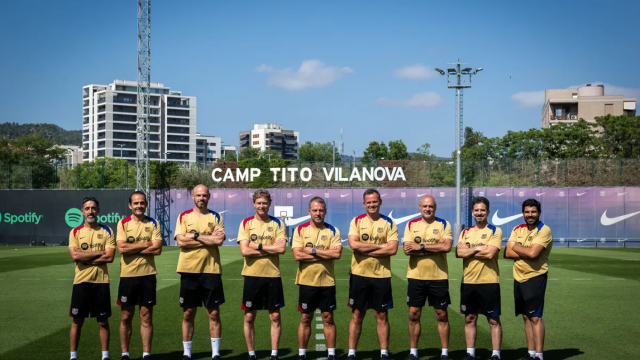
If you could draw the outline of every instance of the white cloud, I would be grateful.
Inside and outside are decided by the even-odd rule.
[[[269,86],[294,91],[310,88],[318,88],[328,86],[341,78],[345,75],[354,72],[350,67],[337,67],[325,65],[322,61],[316,60],[304,60],[298,69],[289,68],[281,69],[276,69],[269,65],[263,64],[255,68],[254,71],[271,74],[267,82]]]
[[[404,67],[393,71],[393,76],[397,78],[407,79],[414,80],[427,80],[438,76],[438,73],[434,70],[419,63],[414,65]]]
[[[545,91],[544,90],[540,91],[529,91],[519,92],[511,96],[511,99],[520,105],[520,107],[529,107],[542,106],[544,103],[545,95]]]
[[[376,104],[384,106],[405,107],[415,107],[430,108],[438,105],[442,103],[442,99],[438,93],[432,92],[425,92],[421,93],[417,93],[408,99],[401,99],[384,97],[380,98],[375,101]]]

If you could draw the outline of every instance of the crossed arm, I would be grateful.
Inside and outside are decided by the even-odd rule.
[[[360,241],[359,237],[354,235],[348,235],[348,241],[350,246],[352,250],[361,254],[373,257],[384,257],[394,255],[397,253],[398,241],[389,241],[384,244],[371,244]]]
[[[241,240],[239,241],[241,253],[243,257],[262,257],[276,254],[280,255],[285,253],[286,249],[286,239],[282,238],[277,240],[273,245],[263,245],[261,250],[258,250],[259,244],[257,244],[248,240]]]
[[[471,258],[473,257],[477,259],[493,259],[497,255],[500,250],[499,248],[491,245],[487,245],[474,247],[470,247],[465,244],[467,243],[459,242],[456,249],[456,257],[461,258]]]
[[[327,249],[316,249],[316,254],[311,254],[311,248],[292,248],[295,261],[314,262],[325,259],[331,260],[331,259],[335,260],[340,259],[342,251],[342,245],[337,245]]]
[[[121,240],[116,242],[119,253],[125,255],[141,254],[142,255],[160,255],[162,250],[162,240],[161,239],[157,240],[149,241],[144,241],[139,243],[131,244]]]
[[[219,229],[214,231],[211,235],[199,235],[197,239],[194,239],[194,233],[188,233],[183,235],[179,233],[176,237],[177,246],[181,248],[191,249],[212,246],[219,246],[223,245],[226,235],[224,231]]]
[[[533,244],[529,248],[518,245],[515,241],[510,241],[507,243],[506,250],[504,256],[505,258],[514,260],[529,259],[535,259],[539,257],[542,252],[545,248],[539,244]]]
[[[87,252],[83,252],[79,247],[69,248],[70,255],[73,261],[83,263],[87,265],[96,265],[105,263],[109,263],[113,262],[114,257],[115,253],[115,249],[112,248],[103,250]]]
[[[406,255],[423,256],[432,254],[437,253],[447,253],[451,251],[452,245],[452,239],[442,238],[437,243],[424,246],[424,251],[420,249],[420,245],[412,241],[407,241],[403,242],[403,250]]]

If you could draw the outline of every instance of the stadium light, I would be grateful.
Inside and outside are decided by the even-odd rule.
[[[472,68],[468,67],[461,69],[461,65],[467,63],[460,63],[459,60],[455,63],[450,63],[447,65],[455,65],[455,68],[447,68],[447,88],[456,88],[456,99],[457,103],[456,114],[456,222],[454,225],[453,241],[455,246],[463,229],[462,219],[461,198],[461,152],[462,136],[463,132],[462,127],[463,122],[462,101],[462,88],[471,88],[471,76],[483,70],[481,67],[472,72]],[[444,71],[435,68],[441,75],[445,75]]]

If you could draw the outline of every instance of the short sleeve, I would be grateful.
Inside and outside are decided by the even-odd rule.
[[[302,248],[303,246],[302,238],[301,237],[299,233],[299,227],[296,227],[294,231],[294,233],[292,243],[292,248]]]
[[[516,232],[517,227],[515,227],[512,231],[511,233],[508,241],[518,242],[517,241],[517,230]]]
[[[122,222],[122,220],[120,220],[117,225],[116,240],[117,241],[126,241],[126,229],[124,229],[124,225]]]
[[[390,241],[397,241],[399,240],[398,236],[398,232],[397,225],[392,220],[390,227],[387,237],[387,242]]]
[[[284,223],[281,221],[276,231],[275,241],[276,239],[276,241],[280,239],[287,239]]]
[[[239,227],[237,241],[238,242],[246,240],[249,241],[250,239],[250,235],[244,225],[245,225],[245,221],[241,222]]]
[[[342,246],[341,238],[341,234],[338,228],[335,229],[335,234],[332,239],[331,243],[331,247],[338,246]]]
[[[79,247],[76,237],[75,238],[74,233],[75,229],[72,229],[69,234],[69,239],[68,244],[69,242],[69,248],[74,248]]]
[[[116,248],[115,237],[113,232],[111,228],[107,227],[108,231],[109,231],[109,235],[105,244],[105,249],[114,249]]]
[[[442,238],[447,239],[452,239],[453,237],[450,223],[447,221],[444,223],[446,224],[446,228],[444,230],[444,234],[443,232]]]
[[[351,220],[348,236],[355,236],[360,237],[359,229],[356,224],[356,220],[355,218]]]
[[[460,234],[457,244],[463,243],[464,245],[464,236],[466,232],[469,229],[464,229],[466,230],[463,230]]]
[[[182,215],[182,214],[179,216],[178,217],[175,229],[174,238],[175,239],[177,239],[177,236],[180,235],[184,235],[186,232],[187,230],[184,221],[181,221]]]
[[[537,244],[541,245],[546,248],[552,243],[553,239],[552,234],[549,227],[545,226],[538,232],[538,233],[534,238],[532,244]]]
[[[223,230],[224,232],[224,221],[223,217],[218,214],[219,220],[215,229],[216,230]]]
[[[498,248],[499,249],[501,248],[502,242],[502,230],[496,226],[494,234],[491,237],[487,245],[493,246]]]
[[[411,238],[410,229],[410,223],[409,221],[405,227],[404,235],[403,238],[403,242],[408,242],[412,240]]]
[[[156,221],[155,224],[153,233],[152,240],[162,240],[161,226],[159,222]]]

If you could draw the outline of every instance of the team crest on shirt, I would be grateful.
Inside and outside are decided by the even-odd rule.
[[[369,239],[369,235],[367,234],[363,234],[362,236],[362,240],[367,241]]]
[[[247,301],[245,304],[245,305],[247,308],[251,308],[252,307],[252,303],[251,301]]]
[[[414,239],[414,242],[419,244],[419,242],[420,244],[422,240],[420,236],[416,236]]]
[[[215,224],[213,222],[209,222],[208,225],[209,228],[211,228],[215,227]]]
[[[383,233],[384,229],[382,228],[377,228],[377,232],[379,233]]]
[[[482,234],[481,239],[483,239],[483,240],[487,238],[487,234]]]
[[[325,246],[323,245],[319,245],[315,247],[318,249],[321,249],[319,250],[325,249]]]
[[[71,312],[73,315],[77,315],[78,313],[78,308],[72,308]]]
[[[86,243],[82,243],[81,245],[81,249],[83,250],[87,250],[89,247],[90,246]]]
[[[529,241],[533,241],[533,236],[529,236],[527,240]]]
[[[322,235],[321,238],[322,241],[326,241],[328,238],[328,236],[326,235]]]
[[[122,303],[126,303],[127,301],[127,297],[125,296],[121,296],[120,300]]]
[[[273,227],[268,227],[267,230],[268,232],[272,232],[274,230]]]
[[[301,303],[301,308],[304,310],[308,309],[307,308],[307,303]]]
[[[255,234],[251,234],[250,238],[252,242],[253,241],[256,241],[257,239],[257,235]]]
[[[97,239],[99,240],[103,239],[103,234],[97,234]]]
[[[439,229],[433,229],[433,234],[435,235],[439,233]]]
[[[146,232],[151,232],[151,227],[145,227],[144,230]]]
[[[180,304],[183,304],[184,303],[184,299],[185,298],[181,297],[179,299]]]

